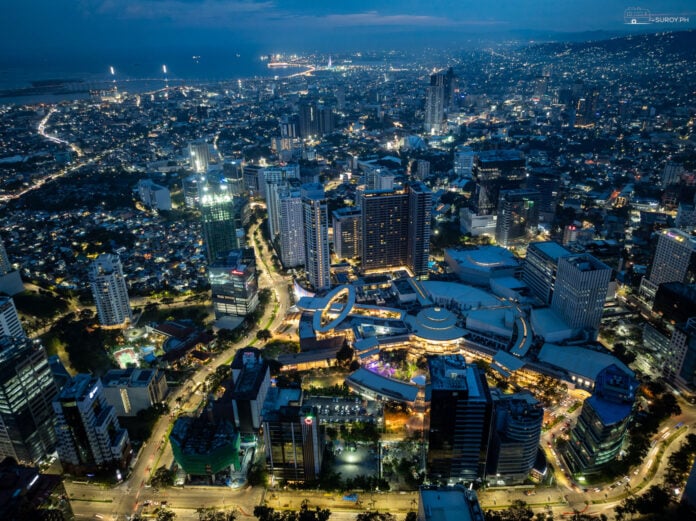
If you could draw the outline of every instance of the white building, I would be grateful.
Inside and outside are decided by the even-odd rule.
[[[100,324],[106,326],[120,325],[127,321],[132,321],[133,317],[129,301],[125,279],[119,257],[114,254],[102,254],[89,266],[89,278]]]
[[[21,338],[26,337],[26,335],[23,329],[15,306],[12,298],[0,296],[0,336],[8,336]]]
[[[304,218],[301,191],[297,189],[289,189],[284,191],[280,194],[278,202],[279,210],[279,227],[280,255],[282,264],[287,268],[304,265],[305,259],[305,235],[303,223]]]
[[[302,186],[301,190],[304,219],[305,243],[305,267],[309,283],[317,290],[327,289],[331,286],[330,275],[330,256],[328,236],[328,210],[323,185],[316,183],[310,183]]]
[[[660,284],[668,282],[683,282],[688,284],[696,282],[696,238],[681,230],[674,228],[660,230],[655,252],[648,275],[641,280],[640,293],[648,298],[653,299]]]
[[[138,187],[138,194],[141,201],[148,208],[157,210],[170,211],[172,208],[171,198],[169,189],[155,183],[150,179],[139,180]]]
[[[85,374],[78,374],[68,383],[53,402],[57,439],[57,446],[59,458],[64,467],[81,470],[88,470],[112,465],[123,468],[130,455],[130,443],[127,431],[119,426],[114,407],[107,403],[101,382],[98,378]]]
[[[132,368],[123,370],[110,370],[102,378],[105,398],[110,405],[114,407],[117,416],[135,416],[139,411],[147,409],[158,403],[163,402],[168,390],[165,374],[157,369],[139,369]]]

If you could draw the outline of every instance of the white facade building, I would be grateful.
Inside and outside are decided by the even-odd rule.
[[[125,279],[119,257],[113,254],[101,254],[89,267],[89,279],[96,306],[100,324],[106,326],[120,325],[127,321],[132,321],[132,313],[129,301]]]

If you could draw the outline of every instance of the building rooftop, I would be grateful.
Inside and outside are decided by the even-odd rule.
[[[419,513],[424,514],[423,521],[483,521],[484,517],[475,492],[467,489],[460,484],[453,487],[421,487],[419,494]]]
[[[92,391],[99,379],[88,374],[77,374],[72,379],[61,391],[58,397],[58,401],[83,401],[88,394],[90,399],[93,397]]]
[[[562,246],[557,243],[553,241],[545,241],[543,242],[534,242],[529,244],[528,249],[536,249],[547,257],[557,262],[559,258],[569,255],[572,253]]]
[[[346,380],[367,388],[383,396],[396,399],[402,401],[414,402],[416,400],[419,388],[415,385],[385,377],[363,368],[360,368],[349,376]]]
[[[553,344],[545,343],[538,356],[538,360],[568,372],[596,382],[598,376],[602,370],[612,365],[616,365],[619,369],[632,377],[634,373],[624,364],[610,354],[576,346],[560,346]]]

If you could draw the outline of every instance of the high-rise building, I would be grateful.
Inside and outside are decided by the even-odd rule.
[[[655,297],[652,309],[653,313],[660,315],[665,322],[670,325],[687,322],[688,319],[696,315],[696,284],[687,284],[680,282],[668,282],[660,285]]]
[[[0,426],[0,460],[10,456],[18,462],[35,465],[54,450],[56,440],[51,403],[58,391],[43,347],[38,341],[5,336],[0,338]]]
[[[472,482],[484,476],[489,444],[492,416],[492,400],[488,385],[482,372],[474,365],[467,365],[464,357],[460,355],[428,357],[431,383],[430,425],[428,439],[427,472],[429,479],[435,482],[447,481],[454,482]]]
[[[290,169],[283,167],[267,169],[264,174],[265,179],[264,184],[265,187],[264,192],[268,214],[268,226],[270,236],[273,242],[280,232],[280,217],[279,202],[280,194],[288,191],[288,189],[299,189],[301,186],[299,165],[294,165],[294,168]]]
[[[59,458],[64,468],[77,473],[83,473],[100,469],[124,469],[128,462],[132,453],[127,431],[121,428],[113,406],[109,405],[105,397],[101,379],[87,374],[77,374],[61,391],[53,403],[53,410],[56,420],[57,446]]]
[[[487,473],[490,479],[503,481],[507,484],[522,483],[527,479],[536,459],[539,447],[544,412],[540,403],[528,392],[523,392],[510,395],[501,393],[497,390],[492,392],[494,408],[493,430],[487,466]]]
[[[287,164],[267,166],[258,171],[259,178],[258,182],[259,190],[258,195],[267,200],[267,192],[269,184],[280,183],[293,179],[300,179],[301,175],[301,170],[298,163],[289,163]]]
[[[523,189],[505,190],[500,192],[497,211],[496,232],[496,241],[504,247],[508,247],[525,238],[536,231],[539,221],[539,214],[540,194],[537,190]]]
[[[211,287],[213,306],[216,318],[221,318],[225,316],[246,316],[253,312],[258,305],[258,278],[254,250],[250,248],[238,250],[231,250],[227,252],[221,252],[215,260],[209,266],[209,279]]]
[[[304,211],[302,201],[301,189],[289,186],[279,194],[278,204],[280,217],[280,232],[279,236],[280,254],[281,261],[284,267],[288,268],[304,265],[305,261],[305,246]]]
[[[263,433],[266,451],[266,459],[269,472],[274,478],[292,482],[312,481],[318,478],[323,455],[324,437],[314,408],[303,404],[302,389],[284,389],[272,386],[264,403],[263,420]]]
[[[406,263],[416,276],[427,275],[429,267],[429,253],[431,226],[432,192],[421,181],[407,185],[408,203],[408,235],[406,257]]]
[[[541,221],[551,221],[555,213],[559,196],[560,184],[560,174],[550,169],[534,169],[525,183],[528,189],[535,189],[539,191],[540,195],[539,212]]]
[[[172,209],[171,197],[169,189],[155,183],[150,179],[144,179],[139,181],[138,186],[138,192],[141,202],[148,208],[156,210],[169,211]]]
[[[424,129],[427,134],[440,134],[445,128],[444,118],[445,98],[445,86],[444,84],[445,78],[443,74],[433,74],[430,78],[430,84],[426,89]]]
[[[226,160],[223,164],[223,174],[227,182],[230,187],[230,191],[234,197],[239,197],[246,194],[246,190],[244,184],[244,176],[243,178],[244,171],[242,159],[236,159],[234,160]]]
[[[661,230],[658,234],[657,244],[648,274],[641,282],[640,292],[649,299],[653,299],[660,284],[668,282],[683,282],[689,284],[696,283],[696,238],[681,230],[674,228]]]
[[[232,374],[232,386],[229,393],[224,396],[222,400],[230,400],[236,429],[241,433],[257,433],[262,426],[263,405],[271,385],[269,365],[261,355],[261,351],[252,347],[248,347],[238,350],[231,364]]]
[[[693,316],[684,323],[676,325],[672,334],[666,356],[663,373],[667,379],[693,387],[696,383],[696,316]],[[696,314],[696,310],[692,308],[691,312]]]
[[[159,369],[142,369],[130,367],[126,369],[114,369],[109,371],[101,378],[105,395],[107,402],[115,408],[117,416],[135,416],[140,412],[164,401],[168,389],[165,372]]]
[[[106,326],[113,326],[120,325],[127,321],[132,321],[133,317],[129,301],[126,283],[119,256],[114,254],[102,254],[92,262],[89,268],[89,278],[100,324]]]
[[[522,279],[530,288],[536,297],[537,297],[545,304],[550,306],[554,290],[559,259],[572,253],[555,242],[549,241],[547,242],[535,242],[528,245],[525,261],[522,274]]]
[[[429,161],[420,159],[416,161],[415,176],[417,180],[421,181],[427,178],[430,174],[430,169],[431,165]]]
[[[308,280],[314,289],[319,290],[327,289],[331,286],[330,271],[330,254],[328,236],[328,216],[327,203],[323,186],[316,183],[302,185],[301,193],[303,210],[305,238],[305,268]]]
[[[312,136],[317,136],[319,133],[319,117],[316,105],[309,103],[303,103],[299,108],[299,132],[301,137],[306,139]]]
[[[638,383],[631,372],[616,365],[611,365],[600,371],[596,379],[593,395],[583,402],[582,410],[575,426],[571,429],[569,442],[566,446],[564,452],[565,459],[572,471],[587,474],[596,473],[614,461],[621,449],[630,419]]]
[[[206,182],[205,176],[198,174],[193,174],[182,179],[182,190],[183,192],[185,205],[189,208],[198,208],[200,204],[200,197],[202,189]]]
[[[346,207],[335,210],[332,214],[333,235],[334,243],[334,249],[336,256],[340,259],[351,259],[360,255],[361,233],[360,225],[361,219],[361,209],[357,207]]]
[[[684,168],[682,164],[677,163],[673,162],[668,162],[663,169],[661,178],[662,182],[662,187],[665,188],[669,185],[679,183],[681,176],[684,172]]]
[[[25,290],[19,272],[13,269],[3,242],[0,239],[0,292],[12,296]]]
[[[20,321],[13,299],[9,297],[0,296],[0,337],[5,336],[16,337],[21,338],[26,336]]]
[[[361,222],[362,238],[361,254],[363,270],[391,268],[407,266],[417,275],[427,274],[431,223],[432,192],[420,182],[408,184],[405,188],[389,191],[364,191],[359,194],[359,204],[362,210]]]
[[[200,203],[203,238],[206,248],[208,262],[213,263],[221,253],[244,247],[245,243],[243,223],[243,207],[238,204],[236,198],[231,194],[230,187],[223,179],[216,183],[206,183],[201,192]]]
[[[454,166],[453,166],[455,175],[459,177],[471,177],[473,171],[474,159],[474,151],[468,146],[459,145],[455,148],[454,155]]]
[[[501,190],[519,189],[526,178],[526,160],[524,154],[517,150],[491,150],[476,153],[474,160],[473,173],[476,183],[475,192],[472,197],[472,209],[476,215],[491,215],[495,213],[498,205],[498,198]]]
[[[597,336],[612,273],[612,269],[591,255],[587,254],[565,256],[559,259],[554,292],[551,306],[572,329],[580,331],[584,330],[589,332],[593,338]]]
[[[206,173],[210,162],[209,144],[204,140],[198,140],[189,143],[188,147],[189,161],[191,169],[197,173]]]

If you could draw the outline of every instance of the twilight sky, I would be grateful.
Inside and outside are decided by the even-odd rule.
[[[524,30],[574,32],[598,30],[619,31],[631,28],[623,24],[623,12],[626,7],[638,5],[658,14],[690,17],[690,24],[651,25],[657,30],[686,29],[696,26],[696,6],[692,0],[406,0],[397,1],[376,0],[1,0],[0,5],[0,44],[4,54],[20,55],[25,53],[49,55],[63,53],[167,47],[206,47],[223,45],[229,48],[271,50],[318,50],[378,48],[407,44],[423,46],[430,42],[440,45],[473,36]]]

